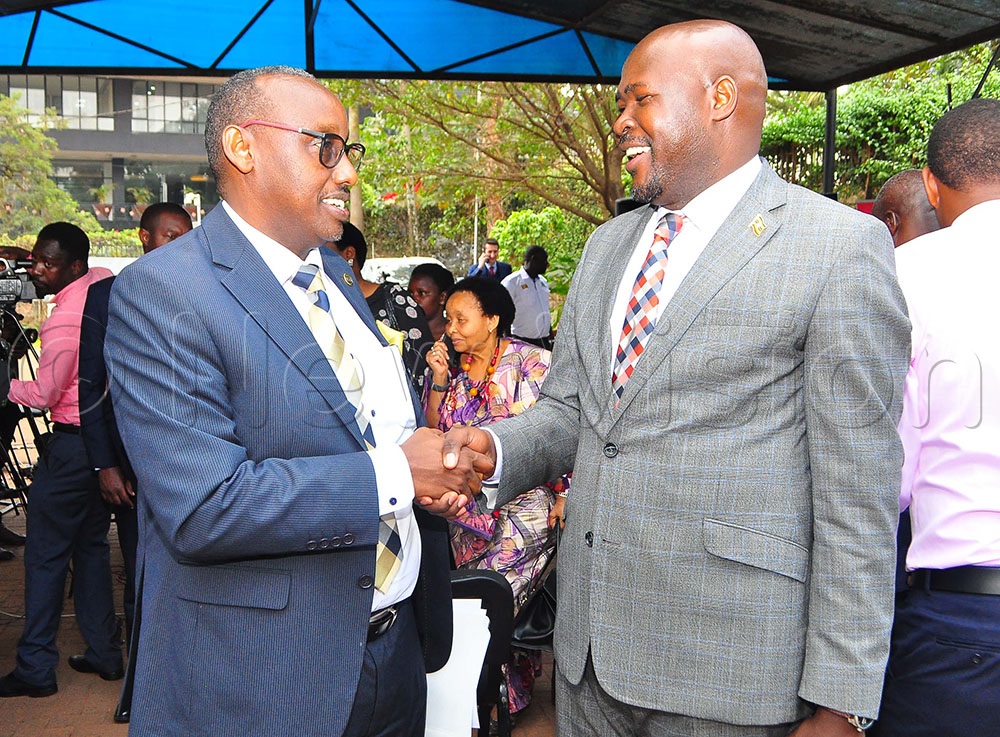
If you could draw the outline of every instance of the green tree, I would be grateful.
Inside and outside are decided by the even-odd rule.
[[[871,199],[890,176],[907,168],[919,168],[925,164],[927,139],[934,124],[945,111],[970,99],[996,47],[996,43],[980,45],[856,83],[840,91],[838,99],[837,150],[835,185],[841,200]],[[825,120],[824,97],[815,93],[772,93],[768,97],[769,109],[763,132],[762,153],[784,178],[816,190],[822,188],[822,155]],[[1000,97],[1000,72],[996,71],[987,79],[981,96]]]
[[[13,236],[37,232],[46,223],[61,220],[73,222],[88,230],[98,230],[98,224],[93,216],[80,211],[76,202],[51,179],[52,170],[51,161],[57,146],[55,140],[44,133],[44,128],[57,125],[54,116],[46,114],[36,123],[29,122],[27,112],[18,106],[16,99],[0,95],[0,232]]]

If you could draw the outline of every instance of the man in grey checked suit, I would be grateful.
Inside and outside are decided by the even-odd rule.
[[[767,77],[756,45],[739,27],[710,20],[663,27],[641,40],[624,65],[617,96],[620,114],[614,128],[634,181],[634,197],[652,205],[615,218],[595,231],[583,253],[561,321],[551,369],[538,404],[519,417],[491,426],[492,436],[466,427],[449,434],[445,459],[463,443],[498,456],[499,504],[541,481],[571,470],[575,473],[559,561],[559,611],[555,635],[559,736],[578,735],[850,735],[877,715],[892,616],[897,488],[902,458],[896,430],[909,347],[908,321],[893,270],[892,242],[879,222],[780,179],[758,156]],[[669,249],[656,326],[619,398],[611,388],[624,311],[656,225],[668,210],[684,223]]]

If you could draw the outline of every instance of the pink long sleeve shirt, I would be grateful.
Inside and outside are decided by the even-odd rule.
[[[55,295],[52,301],[55,306],[50,316],[40,328],[41,351],[35,381],[12,379],[8,399],[22,405],[39,409],[49,409],[52,421],[72,425],[80,425],[79,398],[79,356],[82,315],[89,286],[95,282],[111,276],[113,272],[101,267],[93,267],[82,277],[72,282]]]

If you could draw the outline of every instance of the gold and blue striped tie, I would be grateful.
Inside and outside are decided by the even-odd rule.
[[[292,280],[295,285],[305,291],[310,304],[308,315],[308,324],[319,346],[329,361],[348,401],[355,407],[355,418],[368,449],[375,448],[375,439],[362,400],[362,383],[360,371],[341,334],[330,311],[330,304],[319,267],[308,263],[302,265]],[[384,594],[401,566],[402,548],[396,517],[392,512],[380,517],[379,534],[376,555],[375,587]]]

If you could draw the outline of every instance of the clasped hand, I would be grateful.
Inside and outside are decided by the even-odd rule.
[[[455,427],[447,433],[428,428],[420,428],[401,446],[409,464],[417,503],[432,513],[451,519],[465,514],[465,506],[481,488],[482,479],[490,477],[495,469],[496,457],[492,436],[480,429],[468,427]]]

